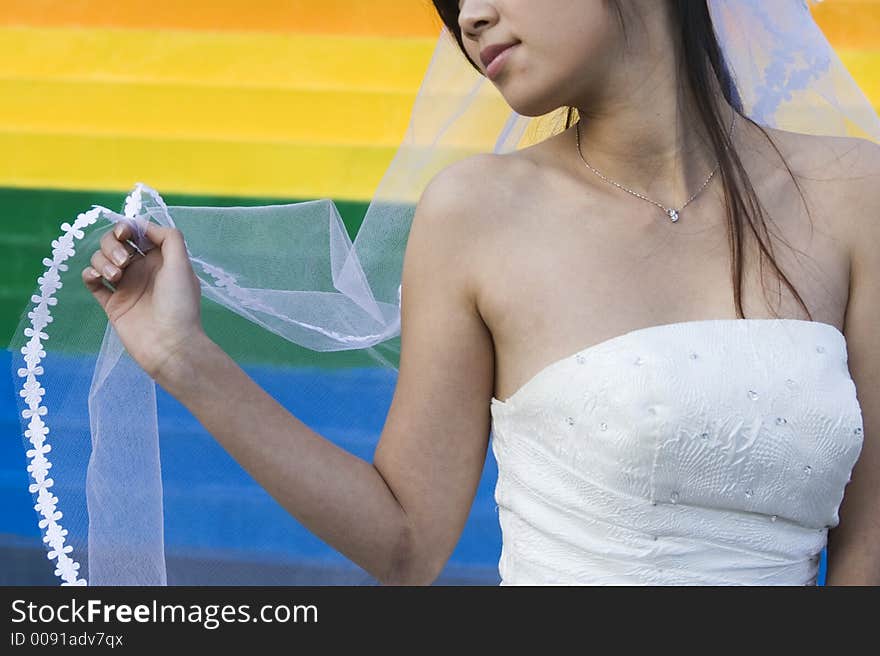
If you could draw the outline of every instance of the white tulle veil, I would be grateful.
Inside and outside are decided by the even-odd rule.
[[[295,557],[304,541],[315,540],[251,479],[224,461],[225,453],[207,437],[189,430],[194,422],[128,356],[104,314],[78,278],[103,234],[118,220],[137,226],[140,248],[151,247],[142,232],[147,220],[182,229],[202,289],[204,330],[296,415],[317,431],[369,460],[394,390],[399,352],[401,267],[414,206],[427,182],[446,165],[479,152],[509,152],[547,137],[561,124],[562,111],[534,119],[513,113],[495,87],[472,68],[444,28],[414,104],[409,127],[352,240],[334,203],[329,199],[255,207],[167,207],[158,191],[138,182],[119,213],[96,205],[62,224],[43,261],[44,268],[10,347],[31,491],[49,562],[63,585],[142,585],[236,583],[302,583]],[[815,23],[804,0],[709,0],[710,15],[743,113],[762,125],[805,133],[858,137],[880,142],[880,119]]]

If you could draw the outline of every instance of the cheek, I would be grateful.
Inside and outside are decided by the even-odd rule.
[[[609,28],[607,12],[585,11],[589,15],[577,17],[572,16],[570,21],[564,23],[557,17],[551,19],[547,34],[547,38],[541,41],[541,48],[534,56],[535,65],[541,70],[540,74],[553,84],[569,86],[586,83],[591,79],[598,79],[615,55],[616,49],[616,33]]]
[[[570,96],[574,73],[566,73],[559,67],[559,63],[540,54],[534,55],[524,49],[515,60],[511,59],[509,71],[498,87],[510,107],[523,116],[539,116],[549,113],[565,103]]]
[[[579,12],[566,16],[554,16],[548,19],[545,43],[552,49],[552,55],[562,63],[580,62],[588,64],[591,59],[599,58],[612,45],[615,35],[609,12],[584,9]],[[586,6],[595,6],[590,1]]]
[[[611,3],[600,0],[551,0],[547,2],[533,3],[535,7],[540,7],[540,12],[532,26],[542,43],[553,48],[559,55],[572,57],[575,53],[587,54],[604,46],[609,39],[617,32],[617,12],[611,7]]]
[[[602,72],[609,64],[611,50],[602,33],[582,34],[582,38],[572,38],[540,44],[524,43],[525,47],[511,63],[509,74],[500,82],[499,89],[512,108],[523,116],[541,116],[565,105],[569,105],[590,94],[590,88],[604,77]]]

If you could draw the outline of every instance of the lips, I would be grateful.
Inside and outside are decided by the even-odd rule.
[[[520,42],[508,42],[510,43],[490,45],[481,51],[480,56],[483,65],[488,68],[488,67],[493,60],[505,50],[519,43]]]

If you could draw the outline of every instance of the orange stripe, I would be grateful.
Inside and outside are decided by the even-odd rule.
[[[219,3],[181,2],[170,0],[3,0],[0,25],[25,25],[49,27],[69,27],[73,26],[153,29],[174,29],[232,31],[255,31],[425,37],[438,35],[441,23],[430,0],[258,0],[228,0]]]
[[[826,0],[811,7],[814,18],[830,42],[837,49],[841,48],[865,50],[880,50],[880,0]]]
[[[256,31],[430,37],[436,36],[441,24],[430,0],[261,0],[256,11],[252,0],[228,0],[206,9],[203,3],[175,2],[164,0],[4,0],[0,25],[26,25],[50,27],[68,27],[72,26],[237,31]],[[836,48],[873,49],[880,47],[880,0],[827,0],[810,6],[816,21]]]

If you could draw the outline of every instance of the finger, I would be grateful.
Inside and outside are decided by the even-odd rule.
[[[145,258],[146,255],[137,244],[129,239],[124,239],[125,243],[133,249],[130,257],[133,259],[136,254],[140,256]]]
[[[113,231],[109,231],[102,236],[100,241],[101,249],[106,258],[114,263],[118,267],[123,268],[127,266],[131,259],[130,252],[124,243],[119,241],[116,237]]]
[[[161,249],[163,256],[167,255],[171,256],[172,261],[180,261],[188,257],[184,239],[182,232],[175,228],[161,226],[152,222],[148,222],[145,234],[150,241]]]
[[[121,276],[121,270],[107,259],[106,255],[101,251],[96,251],[92,256],[90,262],[93,269],[98,272],[109,281],[114,282],[118,280]]]
[[[91,292],[98,302],[102,309],[105,309],[112,293],[103,283],[101,274],[90,266],[84,269],[81,275],[87,289]]]
[[[130,226],[126,223],[121,221],[116,223],[114,227],[112,232],[119,241],[123,241],[132,237],[131,232]]]
[[[131,227],[129,224],[118,222],[113,230],[113,234],[119,242],[130,247],[129,256],[130,259],[135,259],[136,255],[143,257],[146,257],[146,253],[133,240],[135,236]]]

